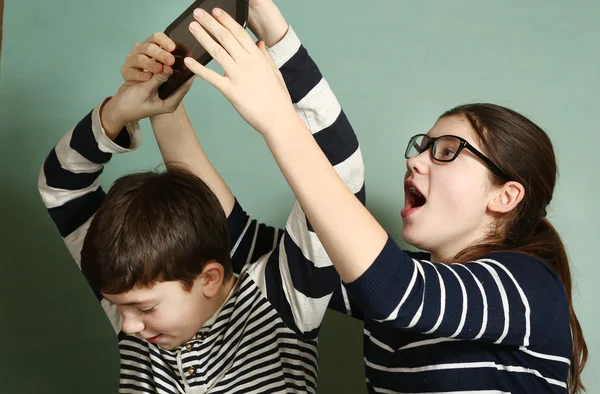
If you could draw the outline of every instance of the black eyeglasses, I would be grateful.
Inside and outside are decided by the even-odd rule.
[[[452,135],[446,135],[438,137],[431,137],[425,134],[417,134],[410,139],[405,154],[406,159],[416,156],[427,150],[431,147],[431,155],[434,160],[441,162],[450,162],[456,159],[461,151],[466,148],[483,161],[493,173],[504,179],[508,179],[508,177],[500,168],[463,138]]]

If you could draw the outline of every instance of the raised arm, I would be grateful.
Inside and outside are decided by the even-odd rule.
[[[285,322],[306,336],[316,336],[333,291],[341,281],[321,243],[300,205],[297,201],[287,222],[285,230],[275,244],[274,237],[264,238],[262,243],[277,246],[270,254],[258,260],[256,269],[251,273],[259,274],[258,283],[263,283],[266,294],[283,316],[291,316]],[[269,49],[269,54],[281,72],[296,111],[302,118],[317,144],[349,190],[360,203],[365,203],[364,168],[357,138],[337,99],[315,63],[311,58],[293,29],[289,28],[282,39]],[[240,226],[238,231],[243,231],[239,248],[262,242],[254,242],[254,228],[260,228],[259,224],[248,220],[248,228]]]
[[[270,0],[262,3],[259,9],[255,9],[250,25],[257,36],[266,40],[269,54],[280,71],[297,113],[301,116],[331,164],[338,166],[338,170],[350,183],[352,178],[356,183],[349,186],[354,190],[359,201],[365,203],[365,194],[362,158],[358,146],[358,142],[351,126],[336,97],[314,61],[310,56],[293,29],[288,25],[276,6]],[[272,250],[276,244],[275,240],[282,235],[281,230],[264,225],[250,218],[240,207],[231,214],[229,221],[232,241],[234,265],[238,268]],[[349,153],[354,154],[344,167],[342,161],[350,159]],[[355,170],[357,174],[349,174]]]
[[[102,125],[100,113],[102,108],[101,103],[61,139],[50,152],[41,169],[38,184],[39,192],[46,207],[74,260],[80,265],[80,255],[83,241],[92,218],[104,200],[105,193],[100,185],[100,175],[113,154],[127,152],[137,148],[141,140],[141,133],[135,123],[116,133],[108,132]],[[107,302],[103,301],[100,292],[94,291],[117,333],[120,329],[120,317],[115,308]]]
[[[208,185],[219,200],[226,216],[229,216],[235,203],[235,199],[229,187],[212,164],[199,141],[182,103],[175,112],[150,118],[153,130],[164,162],[168,169],[172,166],[184,166],[188,168]]]

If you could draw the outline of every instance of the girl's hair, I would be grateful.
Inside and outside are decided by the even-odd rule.
[[[498,220],[496,229],[480,242],[465,249],[456,256],[456,262],[467,262],[492,252],[509,251],[531,255],[547,263],[554,268],[563,283],[570,307],[570,322],[573,339],[573,350],[568,383],[568,394],[576,394],[585,389],[580,376],[588,358],[588,352],[580,324],[574,311],[572,303],[572,282],[568,258],[562,241],[558,233],[546,217],[546,210],[552,198],[557,176],[557,167],[554,150],[549,137],[542,129],[524,116],[507,108],[491,104],[468,104],[451,109],[439,117],[460,116],[466,118],[472,127],[484,152],[509,177],[505,180],[490,172],[493,183],[500,185],[509,180],[521,183],[525,190],[525,197],[512,212]]]

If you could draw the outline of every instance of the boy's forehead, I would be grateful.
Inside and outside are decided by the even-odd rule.
[[[159,282],[149,287],[141,288],[137,287],[127,292],[118,294],[108,294],[102,293],[103,297],[111,303],[121,305],[135,305],[152,303],[164,298],[182,291],[180,284],[177,282]]]
[[[130,291],[125,293],[115,294],[108,294],[102,293],[104,298],[112,303],[120,305],[136,305],[148,303],[156,300],[160,294],[153,288],[148,289],[134,289]]]

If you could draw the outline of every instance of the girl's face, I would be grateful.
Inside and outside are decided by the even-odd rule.
[[[402,236],[406,242],[420,249],[432,253],[432,260],[442,261],[451,258],[471,244],[485,236],[493,218],[487,207],[493,197],[494,187],[492,187],[489,168],[476,156],[466,148],[451,162],[440,162],[432,159],[431,148],[407,160],[407,170],[405,178],[405,207],[402,212],[403,222]],[[458,116],[450,116],[439,120],[427,134],[431,137],[439,137],[445,135],[454,135],[465,139],[478,150],[482,151],[476,140],[474,132],[466,119]]]

